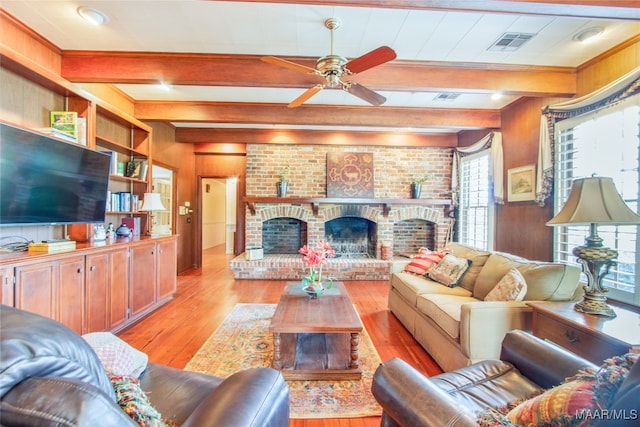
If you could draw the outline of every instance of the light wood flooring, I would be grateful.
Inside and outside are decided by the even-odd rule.
[[[193,270],[178,276],[177,293],[172,301],[117,335],[133,346],[148,354],[150,361],[182,369],[237,303],[277,303],[285,283],[280,280],[235,280],[228,266],[231,255],[225,255],[223,245],[203,251],[203,269]],[[441,372],[440,368],[387,309],[388,282],[384,281],[346,281],[345,285],[380,356],[383,361],[396,357],[400,357],[427,375],[434,375]],[[292,420],[290,425],[296,427],[312,427],[321,426],[346,427],[379,426],[380,417],[367,418],[307,420]]]

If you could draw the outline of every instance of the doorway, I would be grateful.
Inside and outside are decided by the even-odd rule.
[[[203,178],[201,188],[202,193],[200,198],[202,205],[201,225],[202,235],[202,245],[201,249],[204,250],[220,245],[224,245],[226,254],[234,254],[234,247],[236,224],[236,206],[237,178]]]

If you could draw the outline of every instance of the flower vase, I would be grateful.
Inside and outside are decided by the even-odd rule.
[[[307,295],[310,299],[316,299],[320,296],[325,292],[325,288],[321,282],[320,282],[314,281],[316,282],[307,282],[306,286],[302,289]]]
[[[277,195],[279,197],[286,197],[287,192],[288,182],[286,181],[278,181],[277,183],[276,181]]]
[[[410,188],[411,192],[411,198],[414,199],[418,199],[420,198],[421,190],[421,184],[417,183],[412,183]]]

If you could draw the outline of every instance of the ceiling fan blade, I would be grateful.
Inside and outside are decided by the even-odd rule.
[[[396,54],[394,50],[386,46],[382,46],[348,62],[344,67],[352,73],[359,73],[392,60],[396,58]]]
[[[385,97],[355,82],[349,82],[349,85],[345,85],[344,90],[354,95],[375,106],[381,105],[387,101]]]
[[[294,108],[299,106],[305,102],[325,87],[320,84],[307,89],[304,93],[294,100],[287,106],[290,108]]]
[[[293,70],[309,74],[315,74],[316,70],[315,69],[279,58],[271,56],[266,56],[261,58],[262,61],[283,67]]]

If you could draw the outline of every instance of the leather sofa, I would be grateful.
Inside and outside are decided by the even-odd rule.
[[[500,352],[501,342],[507,332],[514,329],[531,330],[532,312],[526,301],[563,301],[579,299],[581,291],[579,287],[580,268],[563,264],[535,261],[496,251],[484,251],[456,243],[449,243],[446,248],[457,257],[472,261],[456,287],[448,287],[426,277],[402,271],[409,260],[392,262],[388,305],[389,309],[441,367],[446,372],[481,360],[498,358]],[[484,301],[485,297],[513,267],[521,273],[527,284],[527,291],[521,301]]]
[[[381,364],[373,375],[372,393],[383,409],[381,427],[414,426],[453,427],[472,426],[477,427],[477,415],[490,408],[497,408],[528,397],[541,388],[546,389],[557,385],[583,368],[597,368],[592,363],[555,345],[537,338],[523,331],[512,331],[505,335],[499,359],[482,361],[459,369],[428,378],[400,359],[395,358]],[[593,412],[594,417],[583,426],[637,426],[640,419],[640,362],[634,364],[615,394],[611,406]],[[552,403],[561,408],[563,404],[556,400]]]
[[[66,327],[50,319],[25,311],[2,305],[0,309],[0,424],[5,427],[16,426],[86,426],[117,427],[138,425],[118,405],[110,379],[97,355],[84,339]],[[150,363],[139,377],[139,385],[162,417],[180,426],[289,426],[289,390],[280,372],[269,368],[252,369],[236,373],[224,379]]]

